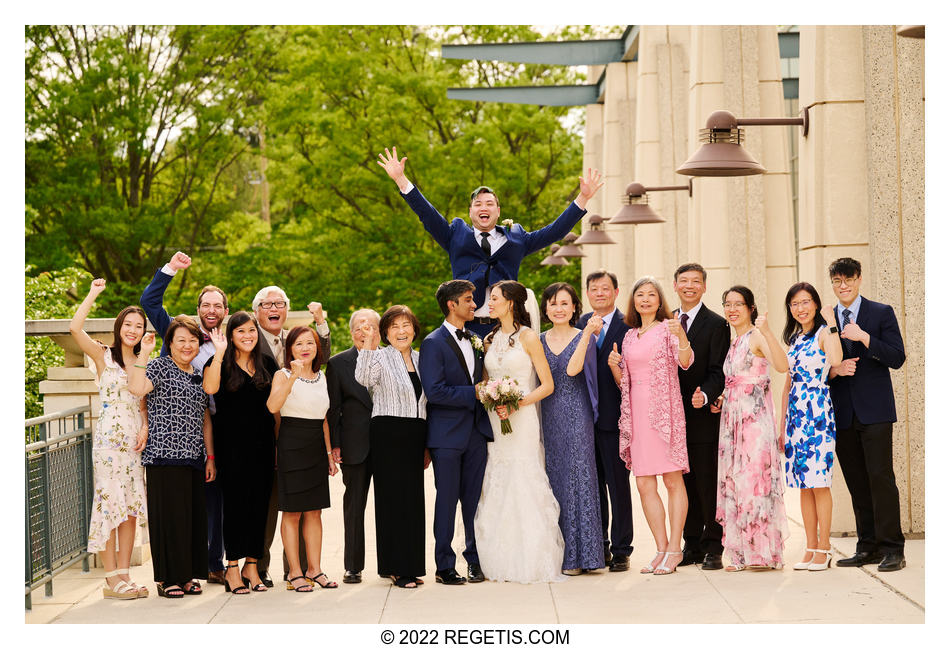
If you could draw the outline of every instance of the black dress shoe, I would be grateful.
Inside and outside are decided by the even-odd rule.
[[[899,552],[895,552],[891,553],[886,553],[878,568],[878,572],[888,572],[901,570],[906,567],[906,562],[903,553]]]
[[[262,583],[269,589],[274,588],[274,582],[269,576],[266,571],[262,572],[258,570],[259,577]]]
[[[610,550],[610,543],[605,541],[604,546],[604,553],[605,565],[609,565],[612,560],[612,554]]]
[[[609,572],[618,572],[627,571],[629,568],[629,557],[625,556],[614,555],[609,563]]]
[[[703,560],[701,568],[704,570],[718,570],[723,568],[723,566],[720,554],[707,553]]]
[[[841,567],[859,567],[864,565],[880,563],[883,559],[883,554],[876,552],[868,552],[858,551],[851,557],[841,559],[837,560],[835,565]]]
[[[345,583],[361,583],[362,579],[361,575],[361,571],[354,571],[346,570],[343,577],[342,581]]]
[[[467,581],[471,583],[479,583],[485,581],[485,577],[481,569],[479,564],[469,564],[467,571]]]
[[[702,564],[704,557],[703,553],[697,551],[689,550],[684,552],[683,559],[678,567],[696,564]]]
[[[466,583],[466,579],[461,576],[453,569],[448,569],[446,570],[436,571],[436,582],[448,585],[461,585]]]

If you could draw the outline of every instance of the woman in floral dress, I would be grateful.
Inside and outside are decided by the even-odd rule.
[[[779,372],[788,372],[787,356],[768,324],[766,316],[759,316],[751,290],[743,286],[734,286],[723,294],[724,314],[736,333],[724,363],[725,390],[712,406],[713,411],[721,410],[718,462],[718,489],[716,519],[723,527],[723,548],[730,562],[726,572],[736,572],[748,568],[781,568],[783,564],[783,545],[789,534],[783,497],[784,485],[781,447],[774,417],[769,372],[770,364]]]
[[[790,369],[783,391],[782,421],[780,427],[784,434],[785,473],[787,485],[801,490],[801,507],[806,536],[806,547],[803,559],[792,567],[797,570],[825,570],[830,566],[831,552],[829,536],[832,512],[831,486],[835,437],[835,420],[827,381],[829,368],[842,362],[842,349],[832,306],[822,307],[817,290],[809,283],[797,283],[790,288],[785,298],[787,321],[782,335],[787,346]]]
[[[146,444],[147,430],[143,409],[143,400],[128,391],[127,369],[135,363],[145,331],[146,316],[140,307],[132,306],[124,308],[115,319],[113,346],[106,347],[95,341],[83,329],[83,325],[97,297],[105,288],[105,279],[95,279],[70,324],[70,333],[81,349],[95,363],[100,392],[101,412],[93,437],[93,499],[88,541],[88,552],[97,552],[106,571],[103,597],[118,599],[131,599],[148,596],[148,590],[134,583],[129,574],[136,524],[141,528],[142,542],[148,542],[146,498],[143,468],[140,463],[140,453]]]

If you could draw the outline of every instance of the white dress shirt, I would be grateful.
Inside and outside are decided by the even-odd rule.
[[[469,376],[473,376],[475,368],[475,353],[470,341],[465,339],[458,340],[455,333],[458,329],[447,321],[443,321],[443,325],[449,332],[453,342],[457,344],[461,350],[468,370]]]
[[[687,317],[686,325],[684,326],[684,330],[688,333],[689,329],[692,325],[699,311],[703,305],[701,301],[698,304],[688,311],[684,312],[679,308],[678,311],[680,316],[685,313]],[[700,392],[703,397],[703,405],[708,404],[708,397],[705,392],[701,390]]]
[[[857,318],[861,303],[862,298],[861,298],[860,293],[855,299],[850,306],[846,307],[839,301],[836,307],[839,322],[844,323],[843,309],[848,309],[850,312],[850,319],[852,323],[856,323]],[[836,323],[828,323],[829,326],[833,326]]]

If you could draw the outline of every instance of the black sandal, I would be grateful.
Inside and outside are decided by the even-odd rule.
[[[184,596],[184,592],[178,584],[172,584],[166,587],[163,583],[157,583],[157,588],[159,597],[164,597],[174,599],[182,598]]]
[[[235,594],[236,595],[243,595],[250,594],[250,591],[247,586],[247,582],[245,579],[242,586],[237,586],[232,589],[232,588],[226,577],[224,585],[226,592]],[[229,562],[226,567],[226,569],[239,568],[239,564],[236,562],[233,563]]]
[[[331,581],[329,579],[325,574],[326,573],[321,572],[315,576],[311,577],[304,575],[305,578],[313,584],[315,584],[325,589],[330,589],[337,588],[338,586],[337,582]],[[318,581],[321,576],[328,580],[326,585]]]
[[[201,586],[199,582],[195,580],[191,580],[187,585],[182,587],[183,592],[188,595],[200,595],[203,591]]]
[[[250,578],[242,576],[242,580],[245,586],[246,587],[255,592],[266,592],[269,588],[261,582],[252,587],[250,585]],[[245,566],[249,564],[251,565],[255,565],[258,563],[255,559],[253,562],[252,560],[245,559]],[[257,570],[255,567],[255,571]]]
[[[418,581],[413,577],[409,577],[401,576],[402,577],[391,576],[392,583],[396,586],[400,588],[407,588],[412,589],[417,588]]]
[[[288,579],[286,583],[286,590],[293,590],[297,592],[312,592],[313,589],[310,580],[303,575],[299,575]],[[293,582],[303,579],[305,583],[302,585],[294,587]]]

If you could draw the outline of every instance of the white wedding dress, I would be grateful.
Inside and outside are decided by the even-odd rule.
[[[564,551],[564,541],[558,524],[559,506],[553,494],[545,469],[537,405],[529,405],[518,410],[510,416],[513,432],[506,435],[501,433],[500,420],[493,410],[489,413],[495,441],[488,444],[488,458],[474,524],[479,563],[486,577],[491,580],[530,583],[560,581],[566,578],[561,573]],[[490,378],[513,377],[526,395],[539,384],[531,360],[519,341],[523,328],[511,336],[514,340],[513,346],[509,345],[509,336],[498,330],[485,355],[485,364]]]

